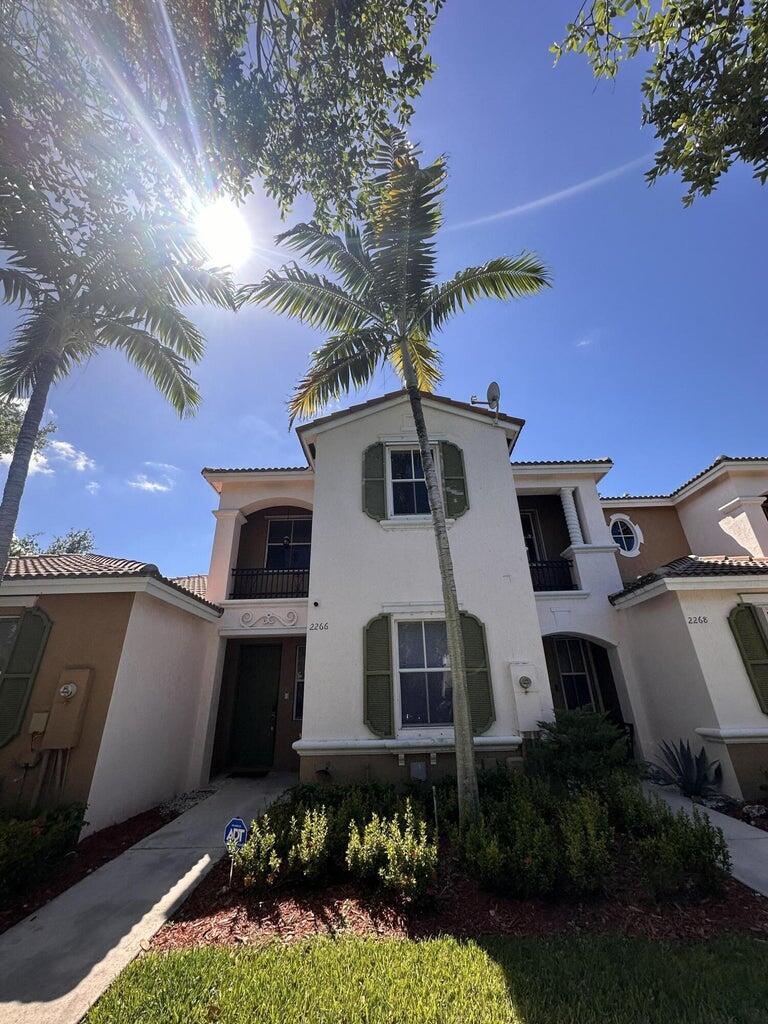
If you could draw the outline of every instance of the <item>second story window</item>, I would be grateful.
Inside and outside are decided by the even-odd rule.
[[[534,509],[520,511],[522,530],[529,563],[537,563],[544,559],[544,550],[541,535],[541,531],[538,516]]]
[[[269,519],[268,527],[265,564],[266,569],[308,569],[310,564],[311,534],[312,518]]]
[[[641,544],[643,539],[640,529],[627,517],[621,514],[617,514],[612,517],[610,524],[610,531],[613,540],[623,555],[631,557],[639,554]]]
[[[389,451],[391,482],[391,510],[393,516],[403,516],[426,515],[430,514],[430,508],[420,451],[416,449],[395,448]]]

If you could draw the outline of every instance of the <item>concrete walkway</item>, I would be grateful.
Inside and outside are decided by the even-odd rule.
[[[271,773],[263,779],[230,779],[215,793],[98,870],[0,936],[0,1021],[4,1024],[76,1024],[117,975],[139,953],[142,943],[151,938],[199,883],[223,853],[223,829],[234,815],[249,821],[297,780],[287,773]]]
[[[713,824],[721,829],[728,844],[731,857],[734,877],[746,885],[763,895],[768,896],[768,833],[722,813],[697,804],[679,793],[650,784],[646,784],[647,791],[660,797],[675,810],[682,808],[689,814],[694,806],[708,817]]]

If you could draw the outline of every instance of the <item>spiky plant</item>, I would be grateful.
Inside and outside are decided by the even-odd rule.
[[[74,238],[60,228],[55,210],[43,197],[21,189],[8,199],[16,206],[0,241],[0,253],[7,263],[0,271],[4,302],[22,306],[22,316],[0,366],[0,393],[1,397],[28,399],[0,505],[0,568],[6,565],[32,455],[51,386],[105,348],[117,350],[146,375],[180,415],[191,414],[200,400],[189,366],[202,358],[204,338],[180,307],[200,301],[234,309],[234,292],[228,272],[206,268],[206,254],[188,227],[177,222],[133,216],[104,227],[85,238]]]
[[[703,745],[698,754],[694,755],[689,741],[680,739],[674,746],[666,741],[662,741],[659,745],[664,764],[654,763],[654,767],[659,774],[664,785],[676,785],[684,795],[690,798],[711,796],[717,793],[722,777],[722,768],[719,761],[711,761]]]
[[[405,384],[415,424],[433,523],[442,588],[453,691],[454,730],[460,813],[464,820],[479,814],[479,803],[458,603],[444,509],[422,406],[422,394],[431,392],[441,379],[440,354],[432,338],[452,316],[481,297],[508,299],[534,295],[549,283],[547,269],[536,255],[524,252],[515,257],[500,257],[460,271],[450,280],[437,283],[435,237],[442,223],[441,203],[446,181],[446,165],[443,157],[422,168],[419,151],[410,146],[402,133],[391,129],[381,144],[374,178],[366,190],[368,214],[361,225],[348,224],[341,235],[327,233],[314,223],[302,223],[278,236],[278,242],[301,254],[310,265],[324,264],[336,276],[334,280],[292,264],[268,273],[261,282],[240,289],[239,303],[254,302],[328,333],[328,340],[312,354],[309,369],[296,388],[289,405],[291,418],[310,418],[343,393],[367,384],[381,365],[389,361]]]

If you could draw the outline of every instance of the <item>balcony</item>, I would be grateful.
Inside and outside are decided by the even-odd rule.
[[[574,583],[571,568],[571,561],[564,559],[530,561],[530,567],[534,592],[551,591],[569,591],[578,589]]]
[[[308,597],[309,579],[309,569],[234,568],[232,572],[232,587],[229,595],[231,599],[261,599],[304,598]]]

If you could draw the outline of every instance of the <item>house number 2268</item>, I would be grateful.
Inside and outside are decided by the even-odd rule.
[[[329,630],[329,625],[327,621],[325,622],[313,622],[309,624],[309,631],[325,630]]]

